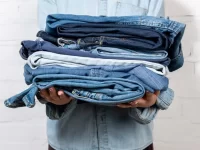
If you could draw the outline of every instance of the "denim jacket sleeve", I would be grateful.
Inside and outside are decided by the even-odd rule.
[[[49,13],[53,14],[57,13],[57,9],[56,0],[38,0],[38,25],[40,29],[41,30],[45,30],[46,21],[47,15],[51,14]]]
[[[174,98],[174,94],[173,90],[168,88],[166,91],[162,91],[158,97],[155,105],[152,106],[148,108],[130,108],[129,112],[129,116],[131,117],[138,122],[142,124],[147,124],[151,122],[156,116],[159,110],[165,110],[169,107],[172,102]]]
[[[39,100],[39,102],[46,105],[46,114],[49,119],[53,120],[57,120],[62,119],[65,115],[65,117],[70,115],[72,111],[76,108],[77,102],[77,100],[73,100],[68,104],[59,106],[48,102],[44,99],[38,94],[36,95],[38,100]]]

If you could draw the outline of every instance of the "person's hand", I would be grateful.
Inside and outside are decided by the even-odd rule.
[[[155,104],[157,99],[157,97],[160,93],[160,91],[156,91],[155,93],[146,92],[143,98],[141,98],[126,104],[121,104],[117,105],[118,107],[123,108],[134,108],[138,107],[145,108],[149,107]]]
[[[57,90],[53,87],[52,87],[48,89],[44,89],[40,91],[40,96],[46,100],[47,101],[56,105],[64,105],[70,103],[73,98],[67,95],[62,91],[61,90],[59,91],[55,91]]]

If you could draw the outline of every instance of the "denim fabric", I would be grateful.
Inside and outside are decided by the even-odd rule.
[[[78,76],[74,75],[60,74],[52,74],[48,75],[40,75],[35,77],[33,81],[33,85],[28,89],[15,96],[12,97],[5,101],[5,105],[8,107],[23,107],[21,106],[33,107],[35,104],[35,98],[36,94],[39,90],[40,89],[45,89],[53,86],[58,88],[63,89],[66,94],[77,99],[97,104],[106,105],[116,105],[116,104],[129,102],[142,97],[143,96],[145,91],[142,85],[138,84],[137,82],[124,79],[114,78],[89,77]],[[78,91],[82,92],[81,88],[82,89],[87,89],[91,94],[83,97],[83,96],[79,96]],[[83,95],[87,92],[88,91],[84,91]],[[72,88],[79,88],[78,90],[74,89]],[[92,91],[94,90],[95,92]]]
[[[54,149],[59,150],[76,150],[97,150],[101,149],[118,150],[126,149],[127,150],[140,150],[144,149],[153,142],[153,122],[144,125],[136,122],[130,115],[132,113],[127,113],[132,109],[122,109],[114,107],[108,107],[93,105],[89,103],[83,104],[77,104],[76,100],[70,103],[63,112],[61,117],[57,120],[51,120],[57,113],[51,110],[49,105],[47,105],[48,110],[50,116],[47,123],[47,132],[48,142]],[[38,20],[41,29],[45,30],[46,16],[51,13],[75,14],[96,15],[98,16],[102,14],[97,10],[103,8],[98,5],[99,4],[97,0],[86,0],[82,1],[74,0],[39,0],[38,3],[39,7]],[[158,16],[156,17],[164,16],[164,0],[116,0],[118,1],[111,0],[107,0],[108,3],[107,16],[128,16],[137,14],[142,15],[146,14],[150,16]],[[82,7],[76,7],[80,5]]]
[[[28,41],[23,41],[21,42],[22,48],[20,50],[20,54],[23,59],[27,59],[29,56],[35,52],[40,51],[54,52],[53,53],[68,55],[75,56],[87,57],[94,58],[112,59],[114,57],[105,57],[94,54],[84,51],[77,51],[71,50],[67,48],[58,47],[49,42],[43,41],[32,41],[26,40]]]
[[[32,82],[33,84],[29,89],[22,92],[22,93],[12,97],[5,101],[5,105],[8,107],[18,107],[22,106],[26,105],[28,107],[33,107],[35,104],[34,98],[36,94],[39,89],[45,89],[54,86],[63,89],[66,94],[75,98],[81,100],[98,104],[107,105],[116,105],[116,104],[129,102],[137,99],[143,97],[145,90],[142,84],[142,82],[148,85],[152,85],[155,89],[149,91],[154,93],[154,90],[166,90],[168,85],[168,79],[166,78],[160,77],[144,67],[143,68],[137,67],[132,70],[136,76],[140,79],[140,83],[136,80],[138,79],[131,76],[128,80],[126,75],[124,78],[119,78],[115,72],[103,72],[99,73],[99,70],[92,71],[91,75],[87,76],[74,75],[62,74],[49,74],[39,75],[34,78]],[[121,68],[117,68],[116,66],[116,70],[124,70]],[[106,74],[110,74],[110,76],[105,78]],[[22,105],[22,100],[25,103]],[[118,73],[120,77],[121,73]]]
[[[62,46],[62,47],[66,44],[70,45],[68,44],[74,44],[76,39],[66,38],[68,39],[64,38],[58,38],[51,35],[46,32],[41,30],[42,31],[37,31],[39,32],[35,35],[40,38],[41,38],[45,41],[50,42],[58,46]]]
[[[170,64],[170,59],[166,56],[168,56],[168,54],[167,52],[163,50],[157,51],[150,51],[152,52],[146,51],[136,51],[128,49],[123,49],[111,47],[97,47],[87,50],[81,50],[84,51],[88,51],[93,54],[95,54],[101,56],[108,57],[112,57],[116,59],[122,57],[123,55],[123,58],[138,60],[143,60],[152,62],[156,62],[164,65],[167,66]]]
[[[150,27],[163,33],[168,37],[169,41],[169,49],[167,49],[169,56],[170,59],[172,60],[169,66],[169,71],[174,71],[182,67],[184,61],[183,60],[183,56],[181,46],[181,40],[184,33],[185,27],[185,25],[181,23],[175,22],[177,21],[172,21],[168,19],[152,17],[153,16],[135,16],[115,17],[100,17],[81,15],[72,15],[56,14],[52,14],[54,15],[50,15],[47,17],[46,32],[47,32],[53,35],[56,35],[57,31],[57,27],[64,24],[79,23],[105,23],[109,24],[112,23],[130,26],[134,25],[135,26],[145,26]]]
[[[167,53],[164,51],[159,51],[151,52],[151,55],[149,56],[154,56],[156,57],[147,57],[150,55],[145,55],[145,57],[141,57],[141,55],[139,55],[144,53],[142,53],[133,51],[133,55],[135,55],[135,57],[128,57],[120,56],[116,57],[111,55],[102,55],[94,51],[88,51],[84,50],[76,51],[78,50],[73,50],[66,48],[58,47],[55,45],[49,42],[45,41],[32,41],[26,40],[28,41],[22,41],[21,44],[22,46],[20,50],[20,54],[23,59],[27,59],[29,56],[35,52],[40,51],[44,51],[51,52],[59,54],[69,55],[76,56],[86,57],[95,58],[112,59],[131,60],[133,59],[138,60],[143,60],[160,63],[166,66],[169,65],[170,60],[167,57]],[[124,51],[116,48],[116,52],[126,52],[124,49]],[[114,48],[110,48],[110,50],[115,50]],[[102,48],[104,47],[100,48],[98,49],[104,49]],[[128,52],[131,53],[132,51]],[[155,56],[159,55],[158,57]],[[163,55],[165,56],[160,56]]]
[[[168,53],[167,52],[163,50],[159,51],[150,51],[152,52],[146,51],[136,51],[128,49],[123,49],[111,47],[97,47],[93,49],[88,50],[93,54],[94,54],[102,56],[109,57],[118,58],[123,56],[125,58],[137,59],[149,61],[163,61],[168,60],[167,55],[168,57]]]
[[[83,67],[87,65],[106,65],[110,66],[115,65],[124,65],[139,64],[143,64],[149,69],[158,74],[162,75],[166,75],[166,67],[160,64],[146,61],[136,60],[120,60],[108,59],[92,58],[86,57],[82,57],[67,55],[62,55],[49,52],[36,52],[29,56],[27,63],[33,69],[34,69],[40,66],[56,65],[60,66],[71,67]]]
[[[83,38],[88,37],[88,40],[82,40],[85,41],[89,41],[86,43],[88,46],[88,43],[92,43],[92,45],[97,44],[104,46],[116,46],[126,48],[141,50],[166,50],[169,46],[167,37],[161,32],[157,30],[151,29],[150,27],[140,26],[132,26],[113,24],[106,24],[88,23],[84,23],[75,24],[77,23],[73,24],[69,24],[58,26],[57,31],[57,33],[58,37],[77,38]],[[91,37],[101,37],[102,40],[98,43],[99,42],[93,41]],[[110,41],[108,40],[112,40],[112,42]]]
[[[38,31],[38,34],[37,32],[36,36],[41,38],[46,41],[50,42],[56,45],[58,44],[57,41],[58,43],[58,38],[52,36],[47,33],[48,32],[42,31]]]
[[[147,90],[151,92],[153,92],[156,90],[166,90],[168,86],[168,80],[169,79],[164,76],[159,75],[151,71],[144,66],[139,64],[133,64],[135,65],[127,66],[91,66],[76,68],[56,67],[57,66],[39,67],[36,69],[31,69],[28,64],[24,66],[24,72],[25,80],[27,84],[31,84],[34,78],[38,76],[39,75],[64,74],[69,75],[74,75],[84,77],[95,77],[110,78],[114,78],[127,79],[131,81],[134,81],[140,84]],[[81,89],[81,91],[76,91],[80,93],[85,93]]]
[[[31,108],[35,106],[35,96],[38,92],[38,88],[35,86],[30,86],[29,88],[18,94],[10,98],[4,102],[5,106],[12,108],[15,108],[27,106],[27,107]]]
[[[84,76],[79,75],[84,73],[83,70],[70,70],[61,69],[61,67],[57,68],[53,67],[53,68],[48,67],[47,69],[39,69],[31,70],[27,64],[24,69],[26,69],[25,78],[30,78],[30,72],[32,75],[36,75],[32,81],[33,85],[28,89],[17,95],[7,100],[5,103],[7,107],[18,107],[26,105],[28,107],[32,107],[36,104],[34,99],[35,95],[39,89],[45,89],[54,86],[63,89],[65,93],[77,99],[89,102],[105,105],[114,105],[119,103],[123,103],[131,101],[135,99],[140,98],[144,95],[145,90],[144,88],[150,87],[150,89],[145,89],[153,92],[156,90],[166,90],[168,85],[168,80],[166,77],[160,76],[147,69],[143,66],[139,65],[135,65],[135,67],[126,67],[128,68],[113,66],[106,66],[102,67],[104,71],[95,66],[91,72],[86,71]],[[128,75],[123,73],[125,70],[130,73]],[[66,74],[66,71],[70,71],[72,75]],[[49,74],[55,72],[56,74]],[[59,75],[58,73],[63,73]]]
[[[122,38],[110,37],[103,36],[99,37],[90,37],[82,38],[78,39],[77,44],[78,42],[78,47],[82,48],[86,48],[90,46],[98,46],[113,47],[126,48],[136,50],[134,49],[141,50],[165,50],[168,48],[159,47],[159,45],[161,41],[158,41],[158,43],[149,42],[141,39],[127,38]]]
[[[89,51],[90,53],[102,56],[106,56],[106,58],[108,58],[112,59],[112,55],[114,59],[123,59],[127,58],[134,59],[140,59],[145,60],[158,62],[161,61],[166,61],[162,63],[168,66],[170,62],[170,60],[171,59],[167,58],[168,54],[167,52],[163,50],[157,51],[152,51],[150,52],[145,50],[141,51],[136,51],[129,49],[123,49],[112,47],[97,47],[95,46],[89,47],[86,49],[82,49],[80,50],[80,46],[77,44],[76,40],[67,38],[57,38],[50,35],[44,31],[40,31],[37,33],[37,37],[39,37],[45,40],[44,42],[43,44],[39,43],[34,43],[37,44],[41,44],[42,46],[41,45],[42,48],[48,46],[48,49],[44,48],[47,50],[52,49],[52,46],[54,47],[54,45],[50,46],[49,48],[48,42],[50,42],[58,46],[60,46],[68,49],[64,49],[66,50],[70,49],[84,51]],[[33,54],[30,52],[24,52],[27,51],[31,51],[31,49],[35,49],[35,48],[31,46],[33,45],[28,43],[31,41],[22,41],[22,46],[25,48],[21,50],[21,54],[22,56],[27,58],[28,55],[23,54],[25,53],[28,54]],[[56,53],[60,52],[60,51],[55,51],[55,53]],[[63,51],[61,51],[61,52],[62,55]],[[47,44],[45,44],[46,42],[47,40]],[[34,41],[32,41],[32,42],[36,42]],[[123,57],[120,56],[123,55]]]

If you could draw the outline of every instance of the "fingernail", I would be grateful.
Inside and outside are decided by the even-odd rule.
[[[53,91],[53,88],[49,88],[49,91]]]
[[[137,102],[133,103],[136,105],[139,103]]]
[[[63,93],[62,91],[58,91],[58,95],[60,96],[64,94]]]

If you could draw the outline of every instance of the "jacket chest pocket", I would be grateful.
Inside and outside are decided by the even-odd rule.
[[[141,7],[139,2],[137,3],[133,3],[132,0],[118,0],[116,3],[115,16],[131,16],[129,15],[138,16],[144,15],[146,16],[148,12],[148,8],[145,8]]]

